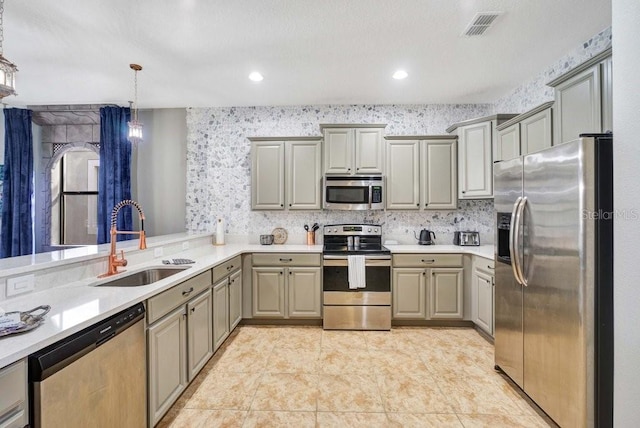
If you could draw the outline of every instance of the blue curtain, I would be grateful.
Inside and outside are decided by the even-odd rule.
[[[127,140],[128,128],[127,123],[130,119],[130,109],[122,107],[102,107],[100,111],[100,163],[98,188],[99,192],[98,199],[98,244],[110,242],[110,234],[111,214],[114,206],[119,202],[126,199],[131,199],[131,143]],[[126,205],[118,214],[117,230],[132,230],[133,225],[131,207]],[[132,235],[118,235],[118,240],[132,239]]]
[[[10,108],[4,110],[5,124],[5,144],[1,240],[0,258],[32,254],[32,206],[33,184],[33,161],[32,110]]]

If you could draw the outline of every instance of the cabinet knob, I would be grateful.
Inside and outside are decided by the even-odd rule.
[[[467,192],[463,190],[463,191],[460,192],[463,193],[463,194]]]
[[[284,204],[279,205],[282,207],[284,207]]]
[[[289,204],[289,207],[293,206],[291,205],[293,204]]]
[[[423,271],[422,275],[425,276],[426,275],[426,271]]]
[[[418,207],[421,205],[417,204],[415,205]]]
[[[194,289],[192,286],[190,289],[182,292],[183,297],[184,296],[188,296],[192,291],[193,293]]]
[[[429,206],[428,205],[428,203],[425,203],[425,207]]]
[[[292,275],[292,273],[293,272],[289,271],[289,275]]]
[[[191,312],[194,313],[196,309],[194,306],[192,309],[191,307]]]

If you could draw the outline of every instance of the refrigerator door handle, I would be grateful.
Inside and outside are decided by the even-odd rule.
[[[520,228],[521,224],[522,216],[527,203],[527,197],[523,197],[520,202],[517,212],[516,219],[516,230],[514,234],[514,244],[516,255],[516,267],[518,271],[518,275],[520,279],[520,283],[524,286],[528,286],[528,283],[526,279],[523,271],[522,266],[524,262],[524,254],[520,254],[520,240],[521,232]]]
[[[511,262],[511,266],[513,271],[514,276],[518,284],[522,285],[522,281],[521,281],[517,267],[517,249],[515,239],[517,224],[517,217],[518,209],[522,200],[522,197],[518,197],[513,206],[511,217],[509,233],[509,249]]]

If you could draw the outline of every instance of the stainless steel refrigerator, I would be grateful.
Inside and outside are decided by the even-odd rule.
[[[612,134],[599,134],[588,136],[515,159],[494,163],[496,233],[495,306],[495,366],[507,375],[561,427],[607,427],[613,425],[613,220]]]

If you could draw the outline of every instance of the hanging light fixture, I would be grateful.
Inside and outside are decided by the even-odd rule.
[[[16,65],[4,58],[2,44],[4,39],[3,36],[3,24],[4,0],[0,0],[0,99],[12,95],[16,95],[15,86],[15,73],[18,71]]]
[[[137,73],[142,70],[142,66],[135,64],[130,64],[130,68],[134,71],[134,96],[133,107],[131,111],[131,119],[128,123],[129,130],[128,137],[130,142],[134,144],[139,143],[143,141],[143,135],[142,130],[143,126],[138,120],[137,95]]]

